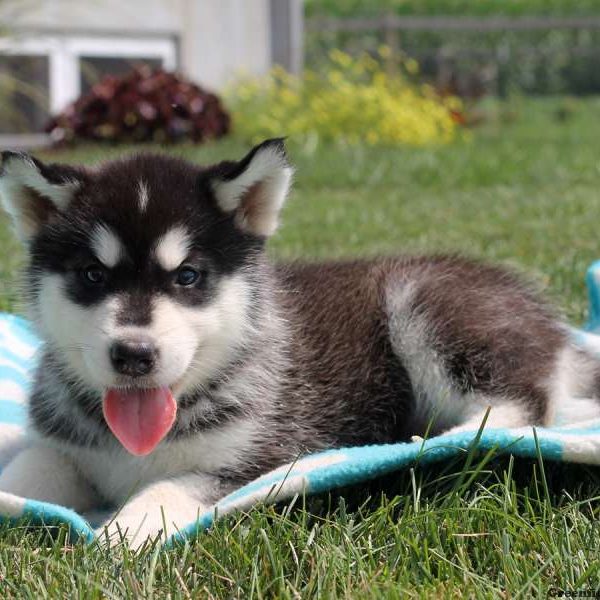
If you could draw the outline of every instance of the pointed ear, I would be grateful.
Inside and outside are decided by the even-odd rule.
[[[264,142],[257,146],[243,159],[236,163],[223,163],[217,166],[210,177],[210,183],[219,208],[226,213],[234,213],[237,226],[243,231],[258,236],[268,236],[274,233],[277,227],[279,214],[291,187],[293,168],[289,164],[282,139],[272,139]]]
[[[27,241],[36,234],[41,226],[48,221],[58,212],[66,209],[77,191],[83,183],[84,173],[76,168],[60,165],[45,165],[28,154],[5,151],[0,154],[0,199],[4,208],[12,218],[16,232],[23,241]]]

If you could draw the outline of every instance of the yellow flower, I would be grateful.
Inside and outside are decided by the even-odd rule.
[[[386,59],[391,57],[391,50],[389,46],[385,45],[380,45],[378,49],[378,53],[382,58]]]
[[[401,74],[391,77],[378,61],[366,54],[355,58],[338,50],[330,52],[330,65],[318,72],[307,71],[300,77],[291,76],[278,66],[264,79],[246,79],[231,87],[227,94],[234,116],[234,126],[238,134],[251,140],[284,134],[305,140],[311,146],[321,140],[329,140],[347,144],[407,144],[418,145],[448,143],[456,137],[458,128],[452,112],[462,110],[462,103],[455,97],[440,99],[430,86],[413,84]],[[411,74],[418,72],[418,64],[412,58],[403,61],[405,71]],[[381,47],[378,52],[380,59],[389,56],[387,47]]]
[[[415,59],[411,58],[407,58],[404,63],[406,70],[409,74],[414,75],[418,73],[419,71],[419,65],[417,61]]]

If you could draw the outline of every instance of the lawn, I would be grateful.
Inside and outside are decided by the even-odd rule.
[[[298,499],[293,506],[259,509],[225,519],[195,541],[168,551],[149,550],[137,556],[123,547],[108,551],[95,546],[65,545],[62,533],[54,542],[43,534],[4,524],[0,530],[0,588],[3,597],[203,597],[267,598],[328,597],[546,597],[550,588],[600,590],[600,528],[599,524],[600,470],[500,459],[487,462],[481,456],[469,467],[465,460],[428,469],[421,467],[375,485],[332,497]],[[290,155],[297,166],[296,188],[284,213],[284,225],[271,244],[272,257],[285,259],[447,251],[503,262],[540,281],[574,324],[585,320],[586,297],[583,278],[587,264],[600,256],[597,216],[600,212],[600,99],[523,101],[510,108],[475,131],[472,139],[437,148],[317,147],[290,142]],[[22,258],[3,221],[0,230],[0,309],[16,309],[15,272]],[[242,155],[247,146],[233,139],[202,147],[175,148],[170,151],[204,163]],[[49,159],[90,163],[125,150],[88,148],[42,155]]]

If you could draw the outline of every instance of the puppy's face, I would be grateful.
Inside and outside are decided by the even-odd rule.
[[[104,394],[113,389],[169,389],[176,397],[207,385],[243,346],[253,325],[254,296],[260,271],[257,267],[266,237],[275,231],[278,215],[290,185],[291,172],[280,140],[262,143],[240,162],[228,162],[204,169],[166,156],[143,155],[107,164],[92,171],[57,165],[47,166],[23,154],[3,153],[0,190],[4,204],[31,253],[26,288],[33,316],[46,342],[56,351],[69,376]]]

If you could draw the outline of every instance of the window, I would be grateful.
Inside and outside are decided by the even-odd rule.
[[[49,83],[48,75],[49,71],[49,62],[47,56],[39,55],[0,55],[0,109],[0,133],[22,133],[42,130],[49,115],[48,97]]]
[[[109,73],[122,74],[135,65],[142,64],[173,70],[177,67],[176,40],[171,38],[133,38],[93,36],[86,37],[66,36],[40,36],[0,40],[0,133],[36,132],[41,130],[49,114],[58,112],[92,86],[102,76]]]
[[[93,85],[106,75],[110,74],[115,75],[123,75],[139,65],[147,65],[154,68],[163,66],[163,63],[160,59],[147,57],[131,58],[101,57],[89,56],[81,56],[79,60],[80,84],[81,93],[85,93],[89,91]]]

